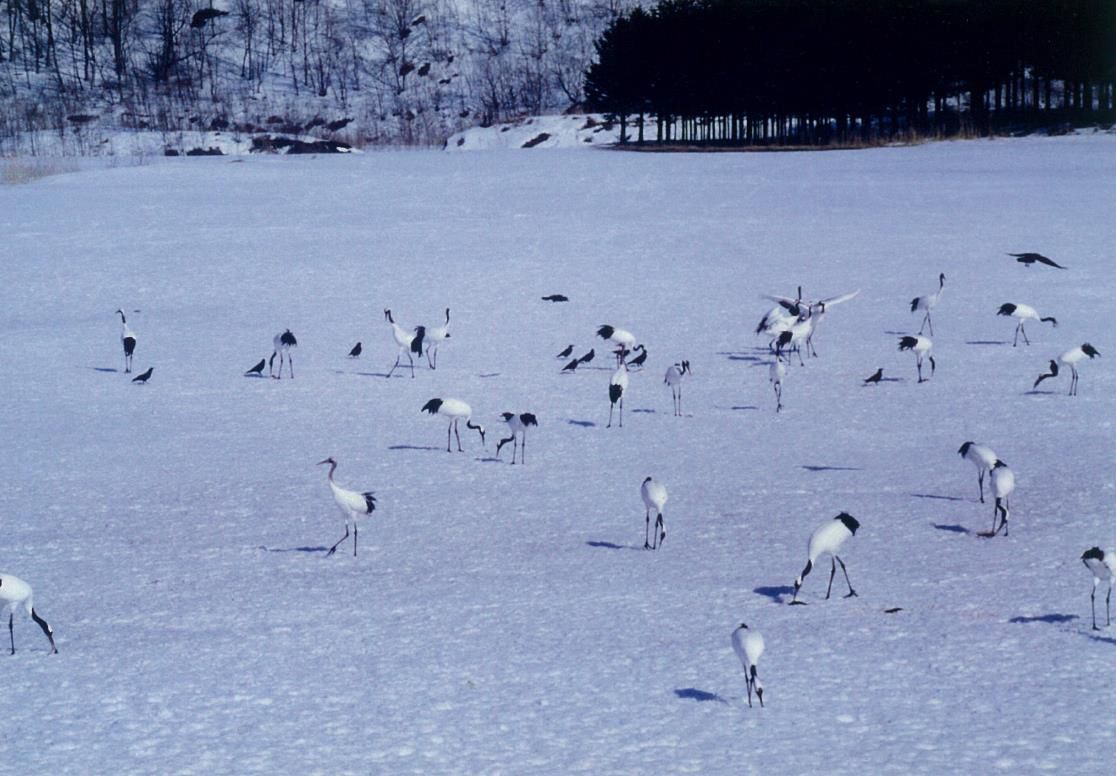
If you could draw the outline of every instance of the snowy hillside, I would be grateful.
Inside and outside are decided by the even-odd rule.
[[[1085,548],[1114,546],[1116,347],[1102,315],[1114,291],[1116,145],[1111,137],[1061,137],[795,154],[470,153],[398,152],[346,156],[159,159],[147,165],[59,175],[0,190],[4,283],[0,285],[0,361],[4,366],[0,568],[33,584],[36,610],[54,626],[58,656],[30,620],[17,618],[0,704],[0,773],[1022,773],[1102,770],[1116,754],[1116,732],[1104,700],[1116,653],[1116,627],[1091,631]],[[819,357],[790,367],[779,415],[768,379],[766,341],[752,333],[774,293],[793,296],[797,285],[811,298],[861,291],[827,313],[815,339]],[[830,561],[823,557],[800,591],[806,607],[787,606],[812,529],[845,510],[862,524],[841,554],[859,598],[824,597]],[[956,452],[967,439],[989,444],[1016,472],[1009,538],[977,538],[992,525],[992,503],[978,504],[976,470]],[[607,428],[611,352],[594,333],[601,323],[628,328],[648,347],[648,368],[631,374],[622,428]],[[440,324],[449,306],[452,330],[432,372],[424,362],[384,379],[397,354],[385,308],[404,326]],[[336,457],[339,484],[378,496],[354,558],[351,542],[324,556],[345,531],[318,460]],[[933,315],[935,375],[922,385],[897,339],[919,328],[909,300],[937,289],[939,272],[947,278]],[[765,708],[748,708],[730,633],[742,621],[764,633]],[[433,396],[469,401],[488,439],[461,428],[464,453],[446,453],[446,421],[419,412]],[[650,474],[669,488],[663,549],[646,553],[640,483]],[[494,456],[502,411],[535,412],[524,466]],[[243,377],[285,327],[297,334],[293,380]],[[1052,357],[1086,341],[1103,355],[1080,364],[1080,395],[1070,398],[1068,374],[1031,388]],[[1015,320],[995,315],[1002,302],[1026,302],[1060,323],[1029,325],[1030,346],[1011,347]],[[155,367],[146,386],[123,373],[118,306],[137,336],[135,371]],[[686,358],[682,417],[673,417],[663,370]],[[1069,268],[1025,267],[1004,254],[1037,250]],[[568,345],[597,358],[568,375],[555,355]],[[882,366],[884,383],[861,383]]]

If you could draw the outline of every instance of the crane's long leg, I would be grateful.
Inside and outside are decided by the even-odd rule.
[[[623,425],[623,400],[622,395],[619,402],[619,425],[622,429]]]
[[[1112,587],[1110,578],[1108,590],[1106,596],[1106,626],[1110,626],[1111,622],[1110,615],[1110,599]]]
[[[1071,364],[1071,382],[1070,395],[1077,395],[1078,373],[1075,366]]]
[[[827,601],[830,597],[831,589],[834,576],[835,576],[836,564],[835,555],[831,559],[831,574],[829,580],[829,584],[827,588],[827,592],[826,597]]]
[[[615,406],[615,403],[610,403],[610,407],[609,420],[605,428],[610,428],[612,420],[613,414],[613,410]]]
[[[983,481],[985,474],[983,470],[978,472],[978,484],[980,491],[980,503],[985,503],[983,493]]]
[[[835,556],[837,561],[840,565],[844,574],[850,592],[844,598],[854,597],[858,597],[858,595],[852,587],[847,572],[844,562],[837,556]]]
[[[458,452],[463,452],[460,441],[458,419],[453,420],[453,428],[457,443]]]
[[[520,463],[525,465],[525,457],[526,435],[526,429],[523,433],[522,447],[520,453]]]
[[[1094,585],[1091,595],[1092,622],[1092,630],[1100,630],[1096,624],[1095,609],[1095,596],[1098,580],[1094,577]],[[13,655],[14,653],[14,640],[13,642]]]
[[[1020,329],[1025,341],[1025,344],[1029,346],[1030,344],[1029,340],[1026,334],[1024,326],[1022,322],[1020,325]]]
[[[14,640],[14,612],[11,612],[9,618],[9,627],[11,643],[11,654],[14,655],[15,653]]]
[[[414,370],[414,363],[413,359],[410,354],[408,349],[408,355],[410,366],[412,379],[415,377]]]
[[[518,447],[518,435],[513,432],[513,457],[512,464],[514,465],[516,461],[516,455]]]
[[[678,390],[678,416],[682,416],[682,388],[680,383]]]
[[[346,520],[345,531],[345,535],[333,545],[327,553],[327,557],[333,555],[338,547],[349,537],[349,528],[348,523]]]
[[[453,421],[451,420],[447,429],[447,452],[452,452],[451,447],[451,434],[453,426]]]
[[[752,706],[752,680],[750,674],[746,672],[746,685],[748,704],[749,708],[753,707]]]
[[[645,540],[644,549],[651,549],[649,538],[649,528],[650,530],[649,513],[650,509],[648,506],[645,512]]]
[[[390,378],[395,370],[399,366],[402,350],[397,355],[396,361],[392,368],[389,372],[386,377]]]
[[[662,544],[665,539],[665,527],[662,514],[658,513],[657,519],[655,527],[655,531],[657,538],[657,545],[656,549],[661,547]]]
[[[295,378],[294,377],[293,370],[293,355],[288,352],[288,363],[290,374],[291,379]]]

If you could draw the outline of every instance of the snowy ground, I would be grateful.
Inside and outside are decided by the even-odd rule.
[[[1013,773],[1101,769],[1116,753],[1107,688],[1116,659],[1116,628],[1091,632],[1085,548],[1113,545],[1115,346],[1101,315],[1114,291],[1116,144],[1110,136],[935,144],[854,152],[697,155],[401,152],[314,158],[182,159],[56,176],[1,190],[0,362],[4,368],[0,570],[28,579],[60,645],[56,657],[30,621],[19,621],[0,699],[0,773]],[[862,291],[828,315],[816,339],[820,358],[792,368],[778,416],[755,323],[770,306],[760,293],[792,294],[800,283],[808,297]],[[844,509],[863,524],[843,555],[860,598],[823,601],[828,562],[805,580],[804,607],[785,606],[812,528]],[[978,504],[975,470],[955,452],[968,439],[990,444],[1017,472],[1010,538],[978,539],[992,524],[992,506]],[[623,428],[606,429],[609,368],[595,328],[604,322],[634,330],[651,352],[646,372],[632,375]],[[384,307],[405,324],[437,324],[449,305],[453,322],[437,368],[383,378],[396,356]],[[362,531],[359,555],[323,553],[344,531],[318,461],[333,454],[342,485],[377,491],[381,508]],[[948,277],[934,320],[937,374],[922,386],[896,339],[919,326],[908,300],[934,290],[939,271]],[[741,620],[765,633],[766,708],[749,708],[729,635]],[[487,449],[463,429],[464,454],[445,453],[445,424],[418,411],[431,396],[464,398],[489,428]],[[670,488],[664,549],[645,553],[639,483],[650,473]],[[493,458],[501,410],[536,412],[524,467]],[[242,378],[286,326],[298,335],[294,381]],[[1104,355],[1081,366],[1080,396],[1067,398],[1068,377],[1030,387],[1051,357],[1087,340]],[[1062,324],[1030,326],[1031,347],[1010,347],[1014,321],[994,315],[1005,301],[1027,302]],[[139,338],[135,367],[156,369],[146,387],[123,375],[116,307],[124,307]],[[672,417],[662,371],[681,357],[692,361],[682,418]],[[563,377],[554,354],[571,343],[599,358]],[[1039,250],[1070,269],[1024,268],[1004,253]],[[877,366],[895,381],[861,387]],[[365,344],[361,360],[344,358],[357,339]]]

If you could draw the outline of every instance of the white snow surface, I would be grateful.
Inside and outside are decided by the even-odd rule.
[[[936,143],[856,152],[700,154],[383,152],[352,156],[177,159],[66,174],[0,189],[0,358],[4,377],[0,568],[34,585],[36,610],[54,626],[58,656],[28,619],[15,622],[16,656],[0,655],[0,773],[763,773],[1078,773],[1110,767],[1116,740],[1108,696],[1116,653],[1116,627],[1091,631],[1085,548],[1114,546],[1116,354],[1108,313],[1115,288],[1116,141],[1108,136]],[[798,284],[810,298],[862,291],[828,313],[815,338],[819,357],[789,368],[782,413],[775,414],[765,342],[751,333],[775,294],[794,296]],[[827,602],[828,558],[804,582],[801,608],[786,605],[812,529],[843,510],[862,523],[841,554],[860,597],[847,599],[840,570]],[[992,525],[992,505],[977,503],[976,471],[956,450],[967,439],[990,445],[1017,473],[1008,538],[977,538]],[[648,368],[631,376],[623,428],[606,429],[611,355],[594,333],[601,323],[628,328],[649,348]],[[377,492],[378,510],[361,525],[359,553],[324,554],[345,530],[318,461],[334,455],[341,486]],[[404,326],[453,320],[435,372],[422,363],[384,379],[397,353],[384,307]],[[933,315],[936,374],[921,386],[897,338],[918,328],[909,300],[934,290],[941,271],[947,284]],[[765,633],[765,708],[749,708],[729,636],[741,621]],[[488,430],[487,450],[462,427],[463,453],[445,451],[446,422],[419,412],[430,397],[463,398]],[[647,475],[669,487],[664,548],[643,551],[644,511],[638,488]],[[298,336],[293,381],[242,377],[286,327]],[[535,412],[523,466],[493,457],[503,411]],[[1080,396],[1068,397],[1068,375],[1030,387],[1052,357],[1088,340],[1103,356],[1080,364]],[[1031,326],[1031,346],[1010,347],[1015,320],[994,314],[1005,301],[1030,303],[1061,324]],[[123,374],[117,306],[138,336],[134,371],[156,368],[144,387]],[[673,417],[665,367],[689,359],[681,417]],[[565,376],[555,354],[570,343],[598,359]],[[1022,267],[1007,252],[1039,251],[1070,268]],[[861,386],[878,366],[889,381]]]

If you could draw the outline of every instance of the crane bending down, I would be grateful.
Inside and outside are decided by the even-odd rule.
[[[21,606],[31,618],[42,630],[50,642],[52,655],[58,653],[53,636],[53,630],[49,624],[34,611],[32,588],[28,583],[17,577],[4,573],[0,573],[0,613],[6,608],[9,612],[9,628],[11,643],[11,654],[15,655],[14,636],[14,613]]]
[[[857,593],[851,586],[845,565],[837,554],[846,541],[855,534],[859,527],[859,522],[849,514],[842,512],[834,518],[822,524],[810,536],[808,548],[808,561],[803,570],[794,583],[794,593],[791,605],[802,605],[806,602],[798,602],[797,596],[805,578],[810,572],[819,556],[827,553],[831,555],[831,573],[825,599],[829,599],[837,562],[841,565],[850,592],[844,597],[856,597]]]
[[[499,458],[501,448],[509,441],[513,441],[513,457],[512,464],[515,464],[516,450],[518,446],[518,440],[517,435],[521,434],[523,439],[520,457],[520,464],[525,463],[525,449],[526,429],[531,426],[538,427],[537,417],[532,413],[515,414],[510,412],[504,412],[500,415],[511,431],[511,436],[500,440],[497,445],[496,454]]]
[[[1026,345],[1031,345],[1025,331],[1024,325],[1027,320],[1034,320],[1042,322],[1048,322],[1057,327],[1057,319],[1051,316],[1041,317],[1034,308],[1026,304],[1004,303],[999,308],[997,315],[1014,317],[1019,320],[1013,341],[1013,347],[1017,346],[1018,336],[1022,333]]]
[[[1057,360],[1050,360],[1050,371],[1039,376],[1033,385],[1032,391],[1044,380],[1051,377],[1056,377],[1059,373],[1059,363],[1071,367],[1071,379],[1069,395],[1077,395],[1078,375],[1076,364],[1087,357],[1091,359],[1100,356],[1100,352],[1087,342],[1061,354]]]
[[[354,558],[357,554],[358,526],[358,518],[371,514],[376,509],[376,500],[373,492],[357,492],[340,487],[334,480],[334,472],[338,465],[334,458],[330,457],[317,463],[317,465],[329,464],[328,482],[336,502],[346,519],[345,528],[345,535],[328,550],[327,556],[333,555],[340,544],[344,542],[349,536],[349,523],[352,522],[353,548]]]
[[[760,632],[749,628],[747,624],[741,623],[733,633],[731,639],[733,648],[737,655],[745,672],[749,707],[752,707],[752,693],[754,689],[762,709],[764,705],[763,698],[763,686],[757,675],[757,664],[765,649],[765,640]]]
[[[481,424],[472,424],[471,417],[472,411],[470,405],[461,400],[450,398],[451,399],[432,398],[423,406],[422,410],[432,415],[438,414],[450,419],[447,429],[447,452],[452,452],[450,444],[450,436],[452,432],[456,436],[458,452],[463,452],[461,445],[458,426],[461,419],[465,419],[467,428],[477,431],[484,447],[485,441],[485,429]]]
[[[290,352],[292,348],[297,347],[297,340],[289,328],[282,333],[276,335],[273,339],[273,352],[269,360],[269,375],[276,379],[281,379],[284,357],[287,360],[290,372],[290,376],[293,380],[293,358]],[[277,354],[280,359],[280,365],[277,376],[273,371],[273,363]]]
[[[425,333],[426,347],[426,356],[429,366],[432,370],[436,369],[438,349],[440,345],[443,341],[451,336],[449,331],[450,315],[450,308],[446,308],[445,313],[445,322],[442,326],[426,329]]]
[[[665,526],[663,520],[662,510],[668,498],[666,486],[649,476],[645,478],[641,486],[641,497],[645,505],[645,542],[644,549],[658,549],[665,538]],[[650,513],[653,509],[657,515],[653,532],[648,542],[648,535],[650,527]]]

